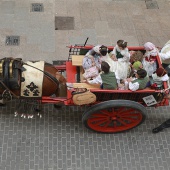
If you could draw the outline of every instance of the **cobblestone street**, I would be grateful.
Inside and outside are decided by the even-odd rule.
[[[170,117],[169,107],[155,108],[147,108],[147,117],[144,123],[137,127],[127,132],[115,134],[102,134],[93,132],[86,129],[82,123],[81,118],[82,113],[87,108],[83,107],[64,107],[58,111],[51,105],[44,106],[43,113],[44,113],[42,118],[25,119],[20,117],[14,117],[16,102],[11,102],[5,107],[1,108],[0,121],[1,128],[0,131],[0,169],[5,170],[133,170],[168,170],[170,166],[170,129],[165,129],[164,131],[157,134],[152,134],[151,130]]]
[[[170,118],[170,107],[147,108],[146,119],[141,125],[129,131],[123,133],[109,134],[104,134],[93,132],[85,128],[82,122],[82,115],[86,108],[84,107],[63,106],[63,108],[58,110],[49,104],[44,106],[43,111],[42,118],[36,117],[32,119],[26,119],[19,117],[14,117],[14,113],[18,105],[18,101],[13,101],[5,106],[0,108],[0,170],[170,170],[170,128],[156,134],[152,134],[152,129],[158,126],[166,120]],[[170,0],[64,0],[39,0],[35,1],[29,0],[0,0],[0,58],[9,57],[21,58],[25,61],[30,60],[43,60],[50,63],[54,61],[68,59],[68,49],[66,46],[78,44],[83,44],[88,36],[89,38],[88,43],[93,45],[102,44],[109,46],[115,45],[118,39],[122,39],[128,42],[128,46],[142,46],[145,42],[149,41],[153,43],[158,47],[162,47],[170,38]],[[9,37],[13,37],[15,41]]]

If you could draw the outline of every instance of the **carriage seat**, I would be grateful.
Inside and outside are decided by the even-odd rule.
[[[93,89],[100,89],[100,85],[98,84],[94,84],[80,83],[73,83],[73,87],[76,88],[80,88]]]
[[[20,88],[20,72],[19,68],[21,68],[21,59],[14,60],[10,58],[2,58],[4,59],[0,60],[0,81],[1,81],[11,90],[16,90]],[[4,88],[4,87],[1,82],[0,84],[0,88]]]
[[[82,66],[84,55],[72,55],[72,65],[75,66]]]

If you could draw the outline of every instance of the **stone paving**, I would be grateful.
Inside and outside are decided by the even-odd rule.
[[[166,129],[158,134],[152,134],[152,129],[157,126],[170,117],[170,107],[147,108],[147,117],[144,123],[128,132],[115,134],[101,134],[92,132],[86,129],[82,123],[81,118],[82,114],[86,108],[82,107],[64,107],[60,110],[55,110],[51,104],[44,107],[44,114],[42,118],[25,119],[18,117],[14,117],[14,112],[17,105],[16,100],[6,105],[6,107],[0,107],[0,170],[170,170],[170,129]],[[31,0],[0,0],[0,57],[20,57],[24,60],[44,60],[51,63],[55,60],[67,59],[68,55],[68,50],[65,46],[77,44],[83,44],[88,36],[89,38],[88,44],[97,44],[114,45],[118,39],[123,39],[127,40],[129,46],[134,46],[143,45],[146,41],[150,41],[161,47],[169,40],[170,28],[170,1],[168,0],[124,0],[41,0],[33,1]],[[6,40],[6,36],[20,36],[20,41],[18,46],[10,46],[5,44]],[[75,22],[66,23],[64,19],[62,25],[56,30],[55,17],[73,17]],[[43,4],[43,12],[32,12],[32,3],[39,3]],[[74,30],[68,30],[72,27],[68,24],[74,24]]]
[[[88,108],[82,107],[63,107],[63,109],[57,110],[51,105],[46,105],[43,110],[44,114],[42,118],[25,119],[18,117],[14,117],[14,113],[17,102],[7,103],[7,106],[0,108],[0,154],[0,169],[5,170],[168,170],[170,166],[170,129],[166,129],[158,134],[152,134],[151,130],[159,124],[170,117],[169,111],[169,107],[153,108],[147,108],[147,117],[144,123],[137,127],[127,132],[116,134],[103,134],[91,132],[84,127],[81,120],[81,114]]]

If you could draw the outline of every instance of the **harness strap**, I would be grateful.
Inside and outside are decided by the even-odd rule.
[[[8,88],[9,86],[9,68],[10,60],[6,58],[4,62],[5,62],[4,67],[4,82],[7,86]]]
[[[41,70],[24,62],[21,59],[16,59],[16,58],[10,57],[10,58],[8,58],[9,59],[13,60],[13,61],[16,60],[16,61],[19,61],[23,63],[23,66],[24,64],[30,67],[29,66],[38,70],[42,72],[45,74],[45,76],[47,76],[50,79],[51,79],[55,84],[59,85],[59,81],[53,76],[51,74],[45,71]],[[0,59],[0,61],[3,61],[4,59],[7,59],[7,58]],[[0,68],[1,69],[1,67]],[[0,66],[1,66],[1,65]]]
[[[23,65],[26,65],[36,69],[42,72],[50,79],[56,84],[59,85],[59,81],[53,76],[49,73],[45,71],[39,69],[35,67],[23,62]]]
[[[0,82],[5,88],[7,90],[14,96],[17,98],[19,98],[19,96],[18,96],[11,91],[0,79]]]

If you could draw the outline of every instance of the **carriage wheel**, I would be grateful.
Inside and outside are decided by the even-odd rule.
[[[146,108],[142,105],[136,102],[127,100],[110,100],[112,101],[108,101],[97,104],[89,108],[83,115],[82,121],[87,128],[94,131],[104,133],[113,133],[125,131],[133,128],[137,126],[142,123],[145,119],[145,116]]]

